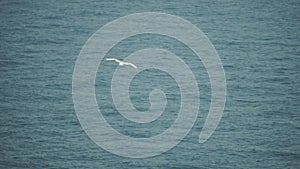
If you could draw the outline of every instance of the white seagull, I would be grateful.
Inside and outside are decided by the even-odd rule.
[[[136,69],[137,69],[137,66],[132,63],[119,60],[120,59],[112,58],[107,58],[104,60],[114,61],[118,63],[119,63],[119,65],[123,66],[124,65],[128,65]]]

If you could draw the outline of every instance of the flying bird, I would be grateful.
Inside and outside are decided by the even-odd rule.
[[[123,66],[124,65],[128,65],[136,69],[137,69],[137,66],[132,63],[119,60],[120,59],[112,58],[106,58],[105,60],[111,61],[115,61],[115,62],[119,63],[119,65]]]

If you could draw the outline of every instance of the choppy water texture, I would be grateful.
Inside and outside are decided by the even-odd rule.
[[[170,2],[162,1],[130,1],[126,2],[96,1],[85,2],[81,1],[2,1],[0,3],[0,146],[0,168],[176,168],[296,168],[300,166],[300,117],[299,113],[300,107],[300,28],[300,4],[297,0],[285,1],[177,1]],[[188,135],[179,145],[167,152],[155,157],[143,159],[133,159],[116,156],[98,147],[83,131],[76,116],[72,99],[72,76],[75,62],[81,48],[92,34],[107,22],[132,13],[151,11],[169,13],[188,20],[201,29],[210,39],[218,51],[225,70],[227,83],[227,100],[224,115],[217,129],[210,139],[203,144],[198,144],[198,137],[209,109],[210,97],[210,86],[208,77],[203,65],[185,45],[171,38],[154,35],[144,35],[131,37],[118,44],[110,51],[108,55],[124,57],[135,51],[148,47],[158,47],[169,50],[178,55],[186,62],[194,73],[199,85],[201,101],[200,113],[194,126]],[[145,111],[150,107],[148,97],[150,91],[157,87],[165,91],[168,101],[165,113],[158,120],[148,124],[136,124],[125,119],[118,114],[112,102],[110,90],[110,83],[112,72],[117,65],[111,62],[106,62],[99,65],[105,69],[98,69],[96,84],[96,93],[100,109],[108,122],[121,133],[133,137],[149,137],[159,134],[172,124],[178,112],[180,97],[179,89],[174,80],[164,72],[153,70],[144,71],[136,76],[130,87],[132,104],[140,111]]]

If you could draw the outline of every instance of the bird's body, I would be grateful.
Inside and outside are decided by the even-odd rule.
[[[128,65],[136,69],[137,69],[137,66],[132,63],[119,60],[120,59],[112,58],[106,58],[105,60],[111,61],[115,61],[115,62],[119,63],[119,65],[123,66],[124,65]]]

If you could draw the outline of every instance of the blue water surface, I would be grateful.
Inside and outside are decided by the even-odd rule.
[[[300,49],[300,2],[296,0],[284,1],[246,1],[192,0],[187,2],[178,0],[169,2],[160,0],[150,1],[112,1],[108,0],[94,1],[74,1],[0,0],[0,7],[0,168],[150,168],[298,168],[300,164]],[[137,50],[148,47],[159,47],[169,50],[183,58],[194,73],[199,85],[201,104],[199,116],[193,128],[180,144],[169,151],[154,157],[143,159],[130,159],[111,154],[98,146],[86,135],[77,118],[72,99],[72,78],[75,62],[83,45],[93,33],[108,22],[123,16],[139,12],[162,12],[182,17],[200,28],[209,38],[218,52],[224,67],[227,83],[227,101],[223,117],[217,129],[207,142],[199,144],[198,137],[209,109],[211,90],[208,76],[202,62],[194,58],[194,53],[181,43],[170,38],[154,35],[144,35],[131,37],[121,42],[110,51],[109,55],[124,57]],[[112,73],[117,65],[110,63],[102,63],[107,65],[107,69],[98,70],[96,81],[96,96],[101,102],[99,107],[113,127],[121,133],[133,137],[149,137],[159,134],[172,124],[178,112],[180,100],[179,88],[171,77],[163,72],[152,70],[142,72],[132,81],[131,92],[131,101],[138,110],[144,111],[149,108],[148,94],[153,88],[158,87],[164,90],[168,99],[166,110],[170,114],[164,114],[156,121],[147,125],[137,124],[126,120],[115,111],[109,90]]]

